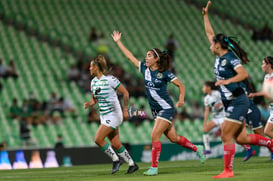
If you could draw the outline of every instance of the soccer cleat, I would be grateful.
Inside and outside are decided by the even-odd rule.
[[[204,147],[200,145],[195,146],[197,147],[197,152],[196,150],[197,155],[199,158],[201,163],[204,164],[205,160],[204,149]]]
[[[129,174],[133,173],[139,169],[138,165],[136,164],[135,164],[131,166],[130,165],[127,171],[127,174]]]
[[[211,154],[211,150],[204,150],[203,154],[204,152],[204,155],[208,155]]]
[[[119,171],[119,168],[121,164],[120,160],[116,161],[114,161],[113,164],[112,170],[112,174],[117,173],[115,172]]]
[[[223,178],[234,177],[234,174],[232,170],[230,171],[224,171],[220,174],[218,175],[213,177],[214,179]]]
[[[243,160],[243,161],[247,161],[248,160],[257,153],[256,152],[256,151],[251,148],[246,152],[246,155]]]
[[[150,167],[147,171],[143,173],[145,176],[153,176],[158,175],[158,168],[156,167]]]

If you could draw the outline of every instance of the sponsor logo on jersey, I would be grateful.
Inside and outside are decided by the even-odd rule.
[[[162,81],[158,79],[155,79],[155,83],[162,83]]]
[[[96,96],[101,90],[101,88],[99,86],[97,89],[96,87],[95,94]]]
[[[148,83],[147,81],[147,86],[150,87],[154,87],[155,86],[154,83],[149,81]]]

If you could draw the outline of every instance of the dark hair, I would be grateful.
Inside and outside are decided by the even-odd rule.
[[[221,34],[216,34],[213,39],[213,40],[215,43],[219,42],[222,48],[222,49],[226,49],[230,48],[242,62],[242,64],[247,64],[249,61],[247,53],[242,49],[236,41],[231,38],[235,38],[233,37],[229,37],[225,35],[220,33]]]
[[[163,72],[169,69],[171,64],[171,58],[168,54],[167,51],[163,50],[165,51],[161,51],[161,50],[157,48],[153,48],[148,51],[152,51],[154,55],[155,59],[157,57],[159,57],[159,60],[157,62],[158,66],[158,70],[159,72]]]
[[[207,81],[203,84],[208,87],[209,87],[213,90],[218,90],[218,86],[215,86],[215,82],[213,81]]]
[[[266,64],[270,64],[272,69],[273,69],[273,57],[269,56],[267,57],[265,57],[264,60],[266,63]]]
[[[250,78],[246,78],[246,79],[242,81],[246,86],[247,89],[250,93],[255,92],[256,92],[256,90],[254,84],[251,83]]]

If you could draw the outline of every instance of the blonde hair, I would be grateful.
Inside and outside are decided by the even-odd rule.
[[[94,65],[96,65],[103,74],[108,74],[107,62],[106,61],[105,57],[101,55],[99,55],[99,56],[91,60],[92,61]]]

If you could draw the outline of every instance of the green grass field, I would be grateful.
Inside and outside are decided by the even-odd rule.
[[[131,175],[125,174],[127,170],[127,165],[123,164],[118,172],[114,175],[111,174],[111,164],[90,165],[82,166],[65,167],[45,169],[10,170],[4,171],[0,171],[0,181],[11,181],[15,180],[26,181],[78,181],[111,180],[115,181],[130,180],[153,181],[151,180],[162,181],[167,181],[165,180],[174,181],[178,180],[189,181],[201,181],[214,180],[212,177],[223,170],[223,159],[210,159],[203,165],[201,165],[198,160],[191,161],[159,162],[159,176],[143,176],[143,172],[151,165],[147,163],[139,163],[140,170]],[[230,181],[234,180],[243,181],[245,180],[250,181],[273,181],[273,162],[268,160],[270,158],[262,157],[263,158],[255,157],[245,163],[242,162],[242,158],[235,158],[235,166],[234,170],[235,176],[234,178],[229,178]]]

